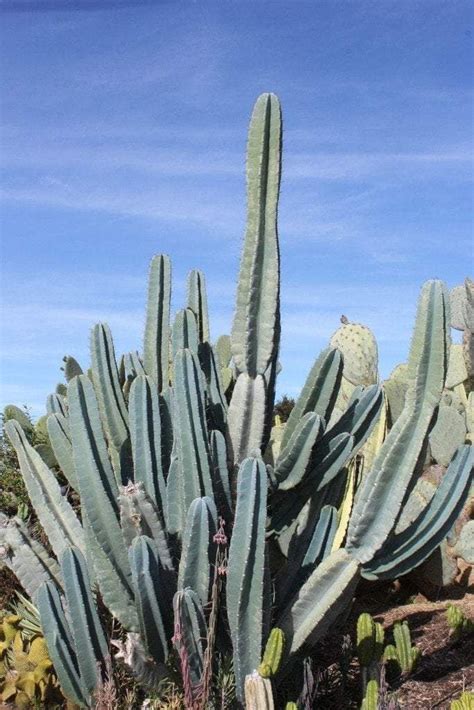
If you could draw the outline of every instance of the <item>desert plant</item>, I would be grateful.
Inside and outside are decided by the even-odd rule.
[[[274,416],[280,418],[281,423],[286,423],[295,405],[295,400],[287,395],[282,395],[279,400],[275,402],[274,409]]]
[[[447,610],[446,615],[447,621],[451,631],[450,632],[453,638],[457,640],[464,634],[472,633],[474,630],[474,623],[471,619],[467,618],[460,608],[452,604],[449,604]]]
[[[269,678],[275,676],[278,672],[282,658],[285,640],[284,635],[280,629],[274,628],[270,633],[265,648],[262,660],[258,668],[258,673],[264,678]]]
[[[24,632],[21,615],[4,615],[0,627],[0,699],[5,703],[14,704],[15,708],[46,707],[55,707],[61,705],[64,699],[60,690],[57,678],[54,672],[43,635],[40,630],[33,634]]]
[[[474,710],[474,692],[468,691],[464,691],[459,697],[451,702],[450,709],[453,710]]]
[[[370,435],[384,402],[379,385],[356,385],[344,412],[333,418],[345,363],[338,348],[324,349],[313,366],[285,426],[278,455],[269,463],[265,458],[271,437],[280,332],[277,214],[281,160],[281,112],[277,97],[264,93],[255,105],[249,132],[247,168],[248,217],[231,338],[211,346],[203,274],[190,274],[187,307],[178,312],[170,328],[171,265],[167,256],[155,256],[151,263],[143,354],[131,353],[116,361],[111,332],[105,323],[94,326],[91,338],[91,369],[85,375],[78,364],[66,359],[67,388],[48,397],[47,429],[53,453],[81,500],[80,520],[41,454],[32,447],[18,421],[7,422],[6,430],[17,452],[29,496],[60,565],[30,534],[22,520],[3,517],[0,522],[0,556],[35,597],[47,635],[46,640],[63,689],[75,702],[86,707],[105,676],[108,646],[96,609],[95,592],[128,634],[112,642],[144,687],[157,688],[177,655],[186,708],[208,708],[214,649],[231,650],[238,703],[244,703],[245,690],[270,702],[271,682],[254,673],[273,624],[286,639],[274,685],[298,662],[301,649],[321,638],[349,604],[360,578],[381,579],[403,575],[426,558],[447,534],[467,495],[473,456],[468,446],[459,448],[429,505],[401,532],[395,531],[401,514],[409,502],[430,426],[441,399],[449,348],[447,291],[441,281],[428,281],[422,289],[408,364],[408,386],[403,409],[356,492],[343,547],[332,552],[338,512],[347,482],[348,467]],[[65,592],[70,622],[66,623],[61,593]]]
[[[363,702],[362,700],[361,710],[377,710],[379,705],[379,689],[378,682],[373,679],[368,681]]]
[[[402,622],[396,622],[393,630],[394,644],[388,644],[385,648],[383,657],[389,668],[394,668],[399,672],[406,674],[411,673],[416,666],[421,655],[420,649],[416,646],[411,644],[411,636],[407,620]]]
[[[384,635],[384,630],[381,624],[374,621],[371,615],[365,612],[360,615],[357,622],[357,654],[362,672],[362,684],[363,692],[365,693],[368,678],[378,681],[378,665],[383,655]]]

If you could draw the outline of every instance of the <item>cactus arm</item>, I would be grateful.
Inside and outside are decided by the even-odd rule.
[[[340,352],[336,349],[326,348],[319,356],[313,366],[286,424],[282,440],[282,448],[286,446],[299,420],[307,413],[313,411],[328,423],[337,397],[338,388],[342,375],[343,364]]]
[[[67,416],[67,409],[64,397],[56,393],[54,393],[47,396],[46,407],[47,414],[51,414],[56,413],[62,414],[63,416]]]
[[[274,534],[279,535],[291,526],[300,514],[306,503],[312,496],[333,481],[341,472],[351,456],[353,444],[353,437],[346,433],[338,436],[330,441],[324,452],[321,452],[321,459],[297,487],[293,488],[291,494],[277,492],[271,499],[271,512],[269,530]]]
[[[116,450],[120,453],[129,436],[128,425],[128,414],[122,390],[120,385],[111,332],[107,324],[98,323],[91,331],[91,356],[93,380],[100,412],[106,429]]]
[[[43,461],[41,457],[29,443],[21,427],[14,419],[5,424],[5,429],[18,455],[21,471],[32,503],[54,551],[57,556],[61,555],[66,546],[75,544],[83,550],[85,546],[82,526],[68,501],[62,494],[56,478]]]
[[[464,445],[458,449],[440,484],[430,501],[417,518],[401,532],[392,536],[371,561],[365,564],[362,569],[362,576],[369,579],[395,578],[408,572],[423,562],[443,540],[449,532],[464,506],[471,485],[474,457],[474,452],[472,446]]]
[[[217,513],[214,501],[210,498],[204,497],[193,500],[189,508],[182,541],[182,550],[179,568],[178,589],[182,590],[186,588],[192,589],[200,598],[204,607],[208,604],[213,576],[212,571],[216,561],[217,546],[213,539],[217,531]]]
[[[59,595],[54,585],[47,582],[40,587],[36,596],[35,602],[40,614],[42,627],[50,657],[65,695],[81,707],[90,707],[90,696],[81,678],[73,641],[69,628],[69,624],[63,611]]]
[[[81,375],[70,382],[68,392],[71,436],[82,507],[89,523],[90,533],[95,542],[92,552],[95,573],[105,601],[112,613],[122,620],[125,626],[133,630],[136,623],[136,614],[132,603],[131,576],[127,553],[119,525],[118,490],[112,469],[107,454],[101,427],[97,403],[92,385],[87,376]]]
[[[78,484],[74,465],[72,447],[68,419],[58,413],[49,415],[47,421],[47,428],[50,442],[55,456],[62,471],[70,484],[77,492],[78,488]]]
[[[372,385],[360,392],[355,392],[354,396],[347,409],[341,417],[326,433],[326,438],[332,438],[344,432],[349,432],[354,438],[354,445],[352,455],[355,455],[365,442],[373,429],[383,407],[383,393],[381,388],[377,385]]]
[[[308,412],[298,422],[288,443],[281,452],[277,460],[274,472],[278,483],[278,489],[284,491],[290,490],[301,482],[310,464],[314,446],[322,433],[322,422],[320,417],[313,412]]]
[[[171,288],[171,263],[169,257],[165,255],[155,255],[152,260],[150,267],[146,321],[144,337],[144,367],[148,375],[152,377],[158,387],[159,393],[168,387],[169,379],[169,331]]]
[[[227,415],[227,403],[223,389],[221,385],[219,369],[217,365],[214,352],[209,342],[199,343],[198,354],[201,368],[205,377],[207,397],[207,414],[213,428],[218,429],[224,432]]]
[[[259,673],[253,672],[252,674],[248,674],[245,679],[244,696],[245,694],[245,706],[246,710],[274,710],[275,706],[274,703],[272,685],[271,681],[267,678],[262,677]]]
[[[131,584],[131,570],[128,577],[124,578],[114,559],[108,556],[98,542],[91,527],[87,522],[87,518],[83,516],[87,537],[87,562],[90,576],[96,581],[103,601],[113,616],[117,618],[125,629],[135,632],[138,628],[138,618],[133,596],[133,590]]]
[[[408,375],[410,383],[406,396],[405,408],[391,430],[374,462],[373,467],[359,488],[349,524],[347,548],[353,551],[362,563],[370,560],[383,543],[395,525],[400,509],[413,475],[413,471],[422,450],[423,442],[442,391],[446,372],[447,353],[449,344],[446,322],[447,297],[445,288],[439,280],[426,283],[422,290],[410,355]]]
[[[275,676],[279,669],[281,663],[285,641],[285,637],[281,629],[275,627],[271,631],[266,643],[265,650],[260,664],[258,668],[258,672],[262,677],[267,678]]]
[[[166,485],[162,466],[161,449],[161,424],[159,398],[155,382],[148,376],[140,375],[134,380],[130,389],[129,402],[130,433],[134,471],[134,481],[143,483],[146,492],[159,510],[163,510],[166,494]]]
[[[326,558],[331,551],[333,542],[337,527],[337,509],[333,506],[327,505],[322,508],[320,516],[302,561],[303,568],[316,566]]]
[[[5,564],[16,576],[30,597],[34,596],[42,583],[51,581],[60,587],[60,569],[55,559],[50,556],[42,545],[31,536],[26,525],[18,518],[10,519],[0,513],[0,565]]]
[[[145,536],[139,536],[134,539],[129,551],[129,557],[130,563],[141,637],[144,643],[147,653],[151,655],[156,663],[164,663],[168,656],[168,644],[162,611],[160,607],[160,596],[157,592],[160,586],[161,576],[158,554],[152,540]]]
[[[179,463],[176,456],[172,456],[167,479],[166,502],[166,521],[167,529],[170,534],[180,533],[183,526],[183,519],[185,515],[183,508],[181,492]]]
[[[63,369],[66,382],[68,382],[74,377],[84,373],[80,365],[74,357],[70,356],[64,356],[63,358],[64,366],[60,369]]]
[[[231,519],[232,503],[232,497],[230,485],[227,457],[227,451],[226,442],[223,434],[217,430],[212,430],[210,436],[210,452],[213,470],[213,485],[218,506],[226,520]]]
[[[239,463],[248,456],[260,451],[264,430],[266,402],[265,382],[261,374],[252,379],[247,373],[241,373],[237,379],[228,411],[228,422],[229,442],[234,462]]]
[[[340,549],[330,555],[319,565],[281,614],[277,622],[277,626],[282,629],[287,640],[286,653],[286,658],[297,651],[310,638],[313,643],[323,636],[346,606],[353,594],[360,576],[358,562],[347,553],[344,549]]]
[[[247,176],[248,204],[247,227],[238,285],[236,310],[231,335],[233,357],[238,370],[247,373],[252,377],[264,373],[277,352],[279,336],[279,257],[277,227],[277,210],[281,168],[281,110],[277,97],[271,94],[262,94],[256,102],[250,125],[247,155]]]
[[[162,567],[169,572],[173,571],[174,567],[165,529],[160,514],[144,490],[141,483],[130,483],[121,489],[119,496],[120,517],[121,527],[126,545],[130,546],[137,536],[143,535],[152,539],[156,547]]]
[[[97,664],[105,668],[106,659],[109,654],[106,640],[91,593],[90,584],[85,561],[77,548],[67,548],[61,559],[61,567],[69,614],[69,618],[74,639],[74,643],[80,675],[84,685],[91,694],[96,687],[99,681]]]
[[[172,329],[172,356],[174,361],[178,352],[186,348],[196,354],[198,353],[199,338],[198,337],[198,328],[195,314],[190,308],[186,308],[177,312],[175,318]]]
[[[187,307],[193,311],[196,317],[198,332],[199,342],[210,342],[210,337],[209,322],[206,287],[204,274],[198,270],[193,270],[189,273],[187,285]]]
[[[303,527],[303,531],[300,536],[298,529],[290,542],[287,565],[283,567],[277,578],[277,589],[279,606],[283,606],[292,594],[293,590],[303,584],[313,571],[330,553],[337,525],[337,511],[332,505],[323,506],[315,524],[310,521],[308,525]],[[309,516],[310,520],[314,517],[310,512]]]
[[[196,355],[187,349],[178,351],[174,365],[175,380],[174,384],[175,422],[175,427],[180,480],[183,492],[182,498],[185,513],[194,499],[203,496],[213,496],[207,428],[204,409],[204,393],[201,373]]]
[[[335,551],[341,547],[345,539],[348,525],[353,506],[354,498],[358,483],[358,468],[357,463],[354,459],[348,467],[345,489],[338,513],[338,526],[334,537],[332,550]]]
[[[180,656],[183,671],[187,667],[190,677],[191,684],[196,687],[202,680],[204,669],[204,657],[207,644],[207,629],[203,609],[198,595],[190,589],[179,590],[175,595],[173,603],[174,611],[175,628],[174,641]],[[182,672],[186,693],[186,673]]]
[[[408,625],[405,621],[404,623],[396,623],[394,626],[393,633],[395,645],[399,662],[402,669],[404,671],[408,670],[411,664],[410,652],[411,648],[411,639]]]
[[[241,463],[238,476],[236,513],[230,548],[227,581],[227,611],[233,646],[234,666],[238,698],[242,699],[245,676],[252,672],[260,662],[262,648],[265,564],[265,531],[267,478],[265,466],[262,460],[250,458]]]
[[[379,706],[379,689],[377,680],[373,679],[368,681],[364,698],[361,706],[361,710],[378,710]]]
[[[95,493],[95,488],[99,493],[100,497],[106,499],[105,511],[112,512],[118,517],[118,508],[117,504],[118,488],[107,452],[106,445],[102,430],[97,400],[91,383],[87,376],[82,375],[71,381],[68,390],[68,397],[70,408],[70,428],[76,472],[82,501],[84,489],[84,499],[88,498],[87,493],[91,491]]]
[[[136,352],[129,352],[122,356],[123,358],[124,380],[123,385],[121,375],[119,373],[119,381],[122,387],[123,394],[127,402],[128,402],[131,386],[136,377],[140,375],[146,375],[146,373],[138,353]],[[153,384],[156,388],[156,383]]]

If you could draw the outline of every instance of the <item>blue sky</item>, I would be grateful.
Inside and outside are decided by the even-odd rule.
[[[370,326],[378,338],[382,377],[406,356],[419,288],[426,278],[440,277],[453,287],[472,271],[472,3],[454,0],[341,1],[167,2],[4,0],[1,5],[2,179],[2,320],[1,401],[29,405],[36,416],[42,413],[46,396],[61,379],[61,357],[71,353],[87,366],[89,329],[98,319],[110,322],[119,353],[141,347],[148,262],[154,253],[167,252],[173,259],[175,309],[183,303],[186,274],[195,266],[207,275],[213,337],[229,331],[245,216],[244,153],[248,120],[255,97],[264,90],[279,94],[284,112],[284,157],[280,215],[282,270],[282,338],[280,393],[297,394],[316,355],[338,326],[341,314]]]

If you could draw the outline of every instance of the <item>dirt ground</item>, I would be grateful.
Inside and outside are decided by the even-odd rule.
[[[386,632],[386,643],[390,641],[391,629],[396,621],[408,621],[413,643],[421,649],[422,654],[415,672],[406,678],[401,678],[395,686],[391,687],[400,707],[409,710],[449,710],[451,701],[459,696],[463,690],[474,690],[474,634],[467,634],[457,641],[453,640],[446,618],[446,608],[452,603],[459,607],[468,618],[474,619],[474,595],[467,590],[451,599],[449,594],[441,601],[430,601],[421,595],[406,598],[404,593],[399,601],[393,594],[382,589],[370,594],[359,594],[349,616],[340,632],[326,639],[313,658],[318,666],[330,666],[320,679],[317,708],[326,710],[359,708],[361,700],[360,675],[357,659],[352,660],[344,689],[342,686],[339,660],[343,636],[349,633],[355,645],[355,628],[358,615],[363,611],[368,611],[383,625]]]

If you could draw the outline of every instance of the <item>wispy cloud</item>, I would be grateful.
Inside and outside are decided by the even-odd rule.
[[[185,301],[185,271],[193,265],[206,267],[213,336],[230,329],[240,245],[245,226],[245,134],[251,103],[262,90],[273,90],[282,97],[284,112],[284,163],[279,219],[282,255],[282,389],[296,394],[315,356],[338,326],[341,313],[369,325],[378,337],[383,374],[405,357],[420,283],[430,276],[444,277],[453,285],[463,278],[470,252],[472,82],[468,71],[467,2],[444,3],[426,12],[421,3],[311,3],[254,3],[129,3],[112,14],[97,0],[91,13],[74,11],[81,3],[69,2],[72,12],[53,12],[47,0],[41,12],[3,13],[2,47],[3,143],[3,362],[4,400],[26,401],[39,408],[59,377],[60,356],[69,351],[87,364],[89,329],[98,319],[110,322],[118,351],[140,347],[144,322],[147,262],[154,251],[171,253],[176,274],[174,308]]]

